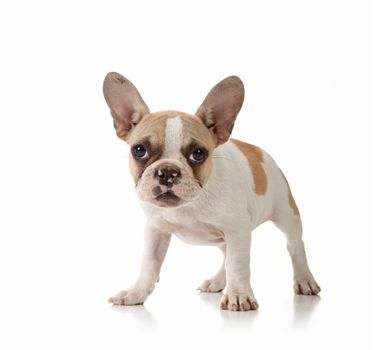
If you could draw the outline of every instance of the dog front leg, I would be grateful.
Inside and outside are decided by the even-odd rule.
[[[233,311],[240,311],[255,310],[258,308],[258,304],[254,296],[250,283],[250,259],[251,233],[247,232],[230,232],[225,234],[226,249],[227,253],[225,262],[227,286],[219,306],[223,309],[227,309]]]
[[[148,224],[145,229],[144,248],[140,272],[136,282],[127,290],[123,290],[108,300],[115,305],[133,305],[142,304],[153,291],[155,287],[155,283],[158,281],[161,267],[165,257],[170,242],[171,236],[170,234],[166,234],[155,227]]]

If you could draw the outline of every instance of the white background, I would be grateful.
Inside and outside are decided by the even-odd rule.
[[[372,133],[374,109],[374,82],[379,78],[373,64],[381,61],[373,41],[382,38],[376,19],[382,19],[380,8],[371,1],[119,1],[93,2],[15,1],[0,5],[1,64],[0,69],[0,238],[0,319],[1,325],[0,348],[5,349],[69,349],[204,348],[280,349],[377,348],[373,340],[372,308],[379,309],[374,289],[382,286],[372,269],[373,249],[371,205],[372,171]],[[152,111],[174,109],[193,113],[212,86],[227,75],[238,74],[245,83],[246,99],[234,130],[234,137],[259,145],[273,156],[288,178],[302,215],[310,265],[322,289],[321,297],[295,297],[292,293],[291,270],[283,235],[271,224],[264,224],[254,232],[252,254],[252,285],[260,305],[259,312],[234,313],[217,309],[220,295],[200,295],[194,289],[215,271],[222,260],[215,248],[188,246],[174,238],[164,265],[160,282],[144,307],[112,307],[106,300],[114,293],[128,286],[137,276],[141,252],[144,218],[137,203],[127,165],[128,147],[116,137],[101,90],[103,78],[111,70],[118,71],[134,82]]]

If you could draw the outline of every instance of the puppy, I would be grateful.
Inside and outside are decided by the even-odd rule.
[[[160,271],[172,234],[189,244],[215,245],[223,252],[224,258],[222,265],[216,274],[202,283],[198,289],[203,292],[219,292],[226,288],[220,303],[220,308],[235,311],[257,310],[258,305],[250,284],[250,258],[251,232],[263,222],[270,220],[285,234],[294,272],[294,290],[296,294],[315,295],[321,291],[308,266],[302,235],[302,226],[299,212],[285,177],[269,154],[260,148],[244,142],[230,138],[234,123],[244,99],[244,89],[242,81],[237,76],[231,76],[218,83],[209,93],[194,115],[171,110],[151,113],[134,85],[122,75],[113,72],[106,75],[103,87],[104,96],[110,109],[117,136],[129,144],[131,152],[129,158],[130,169],[141,205],[147,217],[143,258],[139,277],[132,287],[110,298],[111,304],[128,305],[142,304],[153,291],[159,278]]]

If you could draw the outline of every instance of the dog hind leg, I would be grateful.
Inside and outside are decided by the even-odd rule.
[[[294,275],[294,290],[296,294],[315,295],[319,293],[321,289],[315,280],[309,268],[308,264],[303,240],[302,239],[302,223],[299,214],[294,212],[290,205],[283,205],[275,216],[274,223],[285,235],[287,240],[287,247],[292,263]]]

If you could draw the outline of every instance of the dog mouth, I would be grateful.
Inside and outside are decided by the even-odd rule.
[[[172,207],[177,206],[180,202],[181,200],[182,199],[175,195],[175,194],[172,190],[168,190],[165,192],[160,194],[155,197],[156,201],[163,206],[167,206]]]

